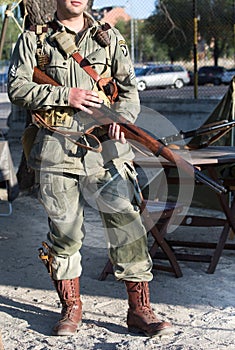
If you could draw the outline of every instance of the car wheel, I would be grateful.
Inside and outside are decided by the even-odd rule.
[[[184,86],[184,82],[180,79],[177,79],[174,84],[175,88],[177,88],[178,89],[183,87]]]
[[[146,88],[146,83],[144,81],[140,81],[137,83],[137,87],[138,91],[144,91]]]

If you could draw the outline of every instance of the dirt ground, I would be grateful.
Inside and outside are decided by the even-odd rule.
[[[175,328],[175,333],[172,337],[160,339],[151,339],[146,337],[129,334],[126,327],[127,297],[123,283],[116,282],[113,276],[109,275],[105,281],[99,281],[98,278],[106,262],[107,257],[102,226],[96,211],[89,207],[86,208],[86,229],[87,233],[82,250],[83,260],[83,273],[81,279],[81,291],[83,306],[83,325],[77,334],[72,337],[51,337],[51,330],[59,316],[60,310],[59,301],[45,268],[38,258],[38,249],[47,232],[47,218],[43,209],[34,196],[25,194],[19,196],[13,203],[13,213],[9,216],[0,218],[0,330],[2,338],[2,346],[0,340],[0,349],[11,350],[75,350],[140,350],[144,349],[179,350],[235,350],[235,307],[234,288],[235,282],[234,251],[224,251],[214,274],[210,275],[206,273],[207,263],[185,262],[179,262],[184,276],[176,279],[172,273],[154,270],[154,279],[150,284],[152,306],[160,318],[172,322]],[[13,161],[17,170],[21,149],[19,142],[10,144]],[[221,228],[205,229],[200,229],[200,235],[219,235]],[[188,235],[190,230],[180,227],[174,234]]]

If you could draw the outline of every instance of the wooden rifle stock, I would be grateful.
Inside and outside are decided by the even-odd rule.
[[[119,124],[121,129],[125,134],[126,139],[130,139],[140,143],[151,151],[157,157],[161,155],[163,157],[170,162],[174,164],[192,177],[195,176],[195,180],[199,182],[204,183],[216,192],[220,194],[227,192],[226,188],[208,177],[180,156],[164,145],[164,143],[158,140],[134,124],[127,122],[127,120],[118,113],[102,104],[101,108],[90,108],[93,112],[93,114],[89,115],[99,126],[106,126],[111,123],[115,122]],[[61,86],[57,82],[39,69],[36,67],[34,67],[33,81],[39,84],[48,84],[56,86]]]

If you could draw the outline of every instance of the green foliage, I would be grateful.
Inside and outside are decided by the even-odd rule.
[[[2,60],[9,60],[12,52],[13,46],[17,40],[18,37],[20,33],[20,31],[18,27],[11,17],[9,18],[8,18],[6,34],[5,38],[1,38],[4,42],[3,50],[2,55]],[[4,19],[4,15],[2,16],[1,14],[0,19],[0,31],[1,33],[2,29]],[[18,17],[18,12],[17,8],[14,13],[16,18]]]
[[[146,33],[145,28],[145,21],[141,20],[135,20],[132,24],[134,26],[133,31],[133,38],[131,38],[131,26],[131,22],[119,21],[115,26],[120,32],[124,37],[130,50],[133,43],[134,45],[134,49],[135,63],[141,63],[153,61],[165,61],[167,54],[166,50],[165,45],[157,45],[158,49],[156,51],[156,41],[154,35]]]
[[[115,27],[118,29],[125,39],[128,46],[130,49],[131,43],[131,25],[130,21],[125,21],[121,20],[116,23]]]
[[[189,60],[192,54],[194,43],[194,18],[198,18],[198,31],[200,35],[199,39],[203,42],[207,50],[206,54],[214,56],[215,65],[220,57],[233,54],[234,49],[233,34],[233,12],[234,12],[232,0],[162,0],[158,0],[156,7],[156,14],[151,16],[146,22],[145,27],[145,31],[150,34],[153,33],[155,40],[160,46],[167,47],[167,57],[172,61],[182,59]],[[197,5],[196,12],[194,5]]]

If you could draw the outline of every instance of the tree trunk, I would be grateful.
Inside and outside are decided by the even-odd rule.
[[[54,15],[54,13],[56,9],[56,5],[57,1],[55,0],[23,0],[23,2],[21,2],[20,7],[22,17],[24,17],[25,13],[25,7],[27,12],[26,27],[29,25],[34,24],[42,24],[52,19]]]
[[[25,7],[28,14],[26,24],[27,26],[33,24],[42,24],[52,19],[56,10],[57,1],[55,0],[40,0],[42,1],[34,0],[22,0],[24,1],[20,4],[21,14],[23,18],[25,14]],[[90,12],[93,5],[93,0],[89,0],[88,2],[88,6],[87,11]]]

